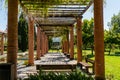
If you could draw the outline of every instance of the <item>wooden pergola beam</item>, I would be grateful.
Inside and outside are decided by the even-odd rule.
[[[83,10],[87,7],[85,6],[81,6],[77,5],[79,6],[73,6],[75,7],[67,6],[69,7],[65,6],[60,6],[62,7],[58,6],[54,6],[47,9],[49,10],[61,10],[59,9],[66,10],[70,10],[68,9],[75,10]],[[31,7],[27,9],[30,10],[41,10],[42,9],[39,5],[35,7],[37,7],[38,8],[34,8],[34,5],[26,5],[26,7]]]

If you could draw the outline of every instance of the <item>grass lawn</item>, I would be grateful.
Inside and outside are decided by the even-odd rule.
[[[105,72],[106,76],[107,77],[112,78],[112,80],[120,80],[120,56],[110,56],[106,55],[105,58],[105,70],[106,74]]]

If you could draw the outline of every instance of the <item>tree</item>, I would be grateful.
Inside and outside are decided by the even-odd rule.
[[[94,43],[94,37],[93,32],[94,22],[93,17],[90,21],[85,19],[83,22],[82,31],[82,33],[83,37],[82,35],[83,42],[83,46],[85,49],[89,47],[91,47],[91,53],[93,54],[94,45],[93,41]]]
[[[115,38],[114,34],[111,33],[113,32],[105,30],[104,33],[104,37],[105,47],[110,49],[109,50],[108,52],[110,52],[108,54],[110,55],[112,48],[116,42],[116,38]]]
[[[23,14],[22,12],[19,18],[18,27],[18,45],[19,49],[23,51],[23,52],[27,50],[28,46],[28,26],[27,22],[24,17]]]
[[[114,45],[119,45],[120,41],[120,11],[117,15],[113,15],[112,19],[111,17],[111,22],[108,23],[109,28],[108,32],[106,29],[105,32],[105,39],[104,37],[105,42],[105,46],[109,48],[109,56],[112,49],[112,47],[116,46]]]

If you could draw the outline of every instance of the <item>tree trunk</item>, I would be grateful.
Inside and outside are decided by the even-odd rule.
[[[112,45],[110,45],[109,51],[108,55],[110,55],[112,47]]]

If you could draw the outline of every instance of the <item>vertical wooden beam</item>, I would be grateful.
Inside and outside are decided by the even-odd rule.
[[[66,52],[68,55],[69,51],[69,31],[67,31],[66,38]]]
[[[47,48],[46,43],[46,39],[47,39],[45,34],[45,45],[44,43],[45,47],[45,54],[47,53],[46,46]]]
[[[63,41],[63,52],[65,55],[66,53],[65,54],[66,49],[65,41]]]
[[[34,19],[31,17],[27,17],[29,18],[28,29],[28,38],[29,52],[29,60],[28,64],[30,65],[34,65]]]
[[[82,17],[83,16],[77,18],[77,62],[80,63],[78,62],[82,61],[82,19],[81,21]]]
[[[45,33],[43,31],[43,53],[45,56]]]
[[[18,0],[8,0],[8,39],[7,54],[7,63],[11,63],[14,64],[14,73],[13,71],[14,75],[13,73],[14,79],[15,80],[17,80],[17,58],[18,44]]]
[[[71,26],[70,29],[70,58],[71,60],[74,59],[74,33],[73,26]]]
[[[64,44],[62,40],[62,53],[64,53]]]
[[[47,54],[49,49],[48,46],[48,35],[47,37]]]
[[[1,55],[3,55],[4,51],[4,33],[2,33],[1,38]]]
[[[40,27],[37,27],[37,60],[39,60],[41,55],[40,50],[40,44],[41,46],[40,41],[40,34],[41,36],[40,31]]]
[[[41,36],[42,42],[41,40],[42,44],[41,49],[42,56],[44,56],[44,33],[42,32]]]
[[[105,70],[104,55],[104,34],[103,19],[103,0],[94,0],[94,34],[95,48],[95,79],[98,80],[105,80]]]

